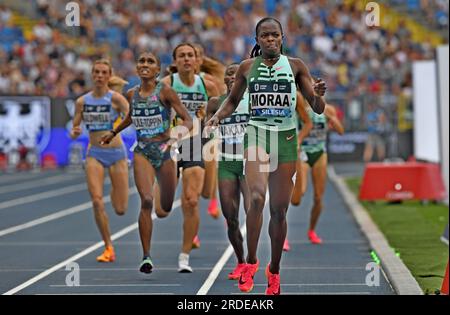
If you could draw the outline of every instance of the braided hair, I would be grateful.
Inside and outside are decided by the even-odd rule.
[[[282,35],[283,35],[283,31],[281,23],[276,19],[272,17],[265,17],[258,22],[256,26],[256,30],[255,31],[257,37],[258,35],[260,26],[265,22],[270,21],[277,23],[281,31]],[[250,53],[250,58],[253,58],[262,55],[262,53],[260,45],[257,42]],[[281,53],[283,53],[283,47],[281,44]]]

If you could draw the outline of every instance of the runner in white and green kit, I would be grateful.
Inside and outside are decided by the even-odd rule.
[[[303,140],[300,150],[300,159],[297,166],[297,175],[291,200],[292,205],[299,205],[302,197],[305,194],[307,186],[307,181],[309,170],[311,170],[314,195],[309,227],[307,235],[312,244],[322,244],[322,239],[316,234],[316,225],[323,209],[322,201],[326,186],[327,170],[327,155],[326,151],[328,126],[330,125],[340,134],[344,134],[344,128],[338,118],[335,108],[327,103],[323,114],[318,114],[307,108],[311,120],[314,125],[308,136]]]
[[[247,183],[245,181],[243,159],[243,147],[244,137],[249,118],[249,102],[248,93],[245,93],[243,98],[234,112],[231,116],[220,121],[218,133],[220,141],[219,150],[218,172],[219,182],[219,193],[222,210],[227,223],[228,238],[234,250],[238,262],[236,267],[232,272],[228,274],[228,279],[238,280],[246,264],[243,246],[243,237],[240,231],[239,222],[239,216],[240,196],[242,192],[244,203],[244,208],[247,212],[249,205],[249,196]],[[210,118],[215,114],[230,92],[233,85],[238,64],[231,64],[226,68],[224,81],[227,86],[227,94],[217,97],[211,98],[207,106],[207,117]]]
[[[262,222],[262,214],[265,203],[267,186],[269,187],[270,203],[270,214],[269,233],[271,240],[271,261],[265,270],[268,281],[267,295],[280,295],[280,280],[279,271],[283,245],[287,230],[286,213],[291,197],[293,187],[292,178],[296,170],[297,148],[296,119],[295,112],[297,87],[316,113],[322,113],[325,106],[324,96],[327,87],[321,79],[313,81],[308,69],[301,59],[282,56],[282,45],[283,33],[281,25],[276,19],[268,17],[259,21],[256,27],[256,44],[249,59],[242,62],[237,70],[235,82],[229,96],[219,110],[208,122],[209,127],[218,126],[220,121],[229,116],[236,110],[248,86],[250,101],[250,119],[246,134],[244,147],[245,175],[250,193],[250,206],[246,218],[248,255],[247,262],[238,284],[241,291],[248,292],[253,289],[253,278],[259,265],[256,253]],[[262,171],[268,160],[278,162],[276,170]],[[270,144],[269,138],[279,142]],[[279,150],[272,150],[277,145]]]

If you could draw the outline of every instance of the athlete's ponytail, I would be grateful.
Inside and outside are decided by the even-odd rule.
[[[261,55],[262,54],[261,49],[259,44],[255,44],[255,45],[252,50],[250,56],[250,58],[253,58]]]

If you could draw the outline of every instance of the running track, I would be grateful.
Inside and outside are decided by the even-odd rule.
[[[192,295],[200,294],[229,295],[241,295],[236,282],[227,280],[227,274],[235,266],[235,258],[227,239],[223,216],[216,221],[206,214],[207,200],[201,200],[200,249],[192,250],[190,261],[195,273],[189,274],[177,273],[177,259],[181,245],[182,218],[178,200],[172,214],[166,219],[155,220],[152,247],[152,257],[155,265],[154,272],[148,276],[137,271],[141,256],[141,250],[137,227],[139,201],[131,178],[129,209],[125,216],[119,217],[113,213],[108,195],[110,186],[108,178],[105,187],[106,206],[116,249],[117,261],[111,264],[100,264],[94,260],[103,248],[94,220],[82,170],[60,170],[34,173],[0,174],[0,293],[5,294],[113,294]],[[311,245],[306,238],[306,232],[312,193],[308,191],[301,207],[290,207],[288,215],[288,234],[292,250],[283,254],[281,274],[282,294],[395,294],[382,272],[379,286],[367,286],[365,280],[368,273],[365,266],[372,261],[369,245],[332,183],[328,182],[324,203],[325,211],[319,223],[317,232],[325,241],[323,245]],[[258,253],[261,264],[259,272],[255,275],[255,286],[251,294],[264,294],[266,282],[263,270],[269,261],[270,246],[267,228],[269,214],[266,206]],[[66,286],[66,277],[69,273],[65,266],[74,260],[80,267],[80,286]],[[349,172],[349,167],[336,167],[337,172]],[[243,214],[240,225],[244,226]]]

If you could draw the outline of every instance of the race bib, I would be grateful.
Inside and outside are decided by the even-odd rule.
[[[243,142],[244,137],[246,130],[247,124],[249,119],[249,115],[244,114],[240,115],[236,114],[225,119],[220,122],[220,136],[223,141],[227,144],[239,144]]]
[[[321,141],[325,141],[327,133],[325,123],[321,122],[322,123],[315,123],[314,128],[310,131],[309,136],[316,138]]]
[[[92,131],[108,130],[112,128],[110,109],[110,105],[93,105],[85,104],[83,111],[83,120],[89,130]]]
[[[178,93],[178,95],[182,103],[185,107],[189,113],[191,117],[197,117],[198,112],[203,112],[205,109],[207,100],[206,99],[205,95],[201,93],[189,92],[186,92],[182,93]],[[200,117],[198,118],[202,118],[204,117]]]
[[[135,127],[138,132],[140,137],[153,136],[164,132],[164,121],[159,107],[155,107],[153,108],[133,108],[132,113],[132,120]]]
[[[291,108],[291,83],[287,82],[250,82],[249,89],[251,109],[252,116],[261,117],[292,117]]]

